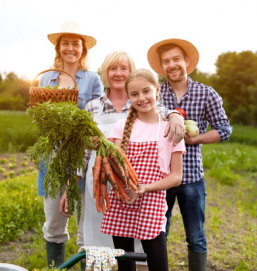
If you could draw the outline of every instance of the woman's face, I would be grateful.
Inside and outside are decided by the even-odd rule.
[[[70,34],[66,34],[61,37],[60,46],[60,54],[63,60],[64,64],[72,64],[79,63],[79,61],[82,55],[83,51],[83,46],[82,42],[81,37],[76,35]]]
[[[120,63],[109,67],[107,75],[109,84],[111,91],[112,89],[119,90],[124,90],[125,92],[125,81],[127,77],[130,73],[130,68],[129,61],[125,56]]]

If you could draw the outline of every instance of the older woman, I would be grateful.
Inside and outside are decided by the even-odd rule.
[[[101,78],[102,82],[106,88],[105,92],[98,98],[87,103],[86,110],[94,115],[94,119],[98,124],[99,129],[108,136],[109,132],[117,121],[122,118],[126,118],[131,103],[128,99],[125,89],[125,80],[130,73],[135,70],[135,64],[129,55],[122,51],[118,51],[109,54],[105,59],[101,67]],[[103,214],[96,211],[95,201],[93,198],[93,185],[92,168],[94,164],[96,151],[91,152],[91,155],[88,151],[84,161],[88,164],[86,178],[85,203],[84,226],[84,246],[95,246],[114,247],[111,236],[103,234],[100,230],[103,216]],[[183,118],[176,114],[172,114],[172,122],[171,123],[172,131],[177,130],[177,136],[180,138],[183,134]],[[68,213],[66,193],[64,194],[60,206],[60,212],[65,216],[69,217]],[[167,116],[170,111],[160,105],[159,108],[163,115]],[[131,247],[126,249],[133,252],[134,248]],[[125,262],[126,266],[132,262]],[[119,266],[119,270],[122,270],[122,266]],[[137,245],[141,246],[140,241]],[[178,124],[174,124],[177,120]]]
[[[103,91],[103,86],[97,73],[88,71],[88,64],[87,60],[88,54],[88,50],[93,47],[96,43],[95,39],[82,33],[78,24],[74,22],[65,22],[62,27],[61,31],[57,33],[49,34],[48,38],[55,47],[56,55],[54,61],[54,68],[63,70],[73,75],[78,85],[79,90],[78,101],[78,107],[83,110],[88,102],[100,96]],[[46,196],[44,188],[44,178],[46,174],[46,167],[41,165],[42,172],[38,171],[38,195],[44,197],[45,222],[43,226],[43,231],[46,242],[47,255],[48,265],[50,266],[54,260],[56,266],[58,266],[64,262],[65,250],[65,242],[69,239],[68,226],[68,218],[62,216],[59,212],[60,197],[58,195],[54,200]],[[54,71],[44,73],[40,81],[40,86],[45,86],[50,85],[50,87],[58,86],[61,88],[73,87],[74,82],[70,76],[65,73]],[[82,210],[82,217],[78,226],[78,233],[77,244],[79,247],[83,245],[83,218],[84,210]],[[81,187],[83,202],[84,204],[84,181],[82,178],[79,184]]]

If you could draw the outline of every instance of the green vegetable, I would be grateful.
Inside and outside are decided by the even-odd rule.
[[[85,166],[83,161],[85,148],[93,151],[94,147],[92,136],[98,136],[99,140],[97,153],[104,156],[112,150],[116,151],[118,160],[124,165],[123,158],[119,152],[117,146],[107,140],[98,128],[96,124],[93,120],[91,114],[84,110],[80,110],[76,105],[67,102],[61,103],[50,103],[50,101],[31,108],[27,109],[28,114],[30,115],[37,126],[37,132],[38,138],[34,146],[30,148],[29,153],[30,158],[34,161],[38,168],[42,160],[47,167],[47,173],[44,180],[44,184],[47,197],[55,198],[57,194],[62,195],[63,189],[66,186],[67,195],[69,212],[73,214],[75,203],[77,200],[78,222],[80,218],[81,208],[81,203],[80,188],[77,184],[76,172],[79,167],[85,172]],[[69,179],[69,185],[65,185]]]
[[[199,128],[197,127],[197,123],[195,121],[191,120],[185,120],[184,125],[185,123],[185,128],[186,134],[190,137],[194,137],[198,135],[199,133]]]

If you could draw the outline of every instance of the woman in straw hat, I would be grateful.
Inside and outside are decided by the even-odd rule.
[[[78,106],[80,109],[84,109],[87,103],[101,95],[103,91],[103,87],[98,74],[94,72],[88,71],[88,50],[96,44],[95,38],[86,35],[82,33],[78,24],[74,22],[64,22],[61,32],[50,34],[49,33],[48,38],[55,47],[56,55],[54,61],[54,68],[63,70],[73,75],[78,85],[79,90],[78,101]],[[64,262],[65,250],[65,242],[69,239],[68,226],[68,218],[62,216],[59,212],[60,197],[58,195],[54,200],[46,196],[44,188],[44,178],[46,174],[46,169],[42,164],[41,166],[43,172],[39,171],[37,180],[38,184],[38,191],[40,196],[44,196],[44,204],[45,218],[46,220],[43,226],[43,231],[46,242],[48,266],[50,266],[53,260],[57,267]],[[72,79],[68,74],[57,71],[51,71],[44,74],[43,75],[40,81],[40,86],[45,86],[50,85],[50,87],[58,86],[61,88],[65,88],[72,87],[74,83]],[[78,225],[78,234],[77,243],[78,247],[83,246],[83,235],[84,195],[84,180],[82,179],[79,183],[82,193],[82,213],[80,221]]]
[[[102,95],[98,98],[89,102],[86,106],[86,110],[94,115],[94,119],[98,124],[98,126],[107,137],[109,133],[119,119],[126,118],[131,104],[125,90],[125,81],[128,75],[135,70],[135,64],[129,55],[123,51],[117,51],[108,54],[103,63],[100,70],[100,74],[102,82],[106,89]],[[93,246],[114,247],[112,239],[110,235],[103,234],[100,229],[102,224],[103,214],[97,212],[94,198],[93,197],[93,185],[92,168],[94,164],[96,154],[94,150],[91,154],[88,152],[85,158],[87,165],[85,197],[84,232],[84,246]],[[176,140],[179,141],[183,136],[183,118],[176,114],[170,114],[171,120],[170,122],[171,130],[176,127]],[[60,210],[63,215],[69,217],[68,210],[68,205],[66,195],[64,193],[60,206]],[[137,266],[138,270],[148,270],[147,266],[143,263],[138,262]],[[135,251],[142,252],[142,249],[140,241],[135,243]],[[133,263],[120,261],[119,265],[119,270],[122,270],[122,264],[129,265],[133,265]],[[163,106],[163,115],[167,115],[174,111],[167,111]],[[128,247],[126,251],[133,251],[133,248]],[[178,123],[174,125],[174,123],[178,117]]]

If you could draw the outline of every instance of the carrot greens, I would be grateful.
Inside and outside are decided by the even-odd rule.
[[[92,136],[98,136],[99,140],[97,153],[103,157],[112,151],[116,156],[119,162],[124,166],[124,160],[116,145],[108,141],[97,127],[97,123],[93,121],[92,115],[85,110],[80,110],[76,105],[66,102],[52,103],[50,101],[27,109],[27,112],[33,120],[37,127],[37,142],[30,148],[29,153],[30,157],[35,163],[39,169],[43,162],[47,169],[47,173],[44,180],[44,186],[46,191],[46,195],[52,198],[62,194],[65,188],[67,193],[69,213],[73,213],[75,208],[75,202],[77,202],[77,216],[79,221],[81,212],[81,203],[80,188],[77,184],[77,169],[81,167],[84,173],[86,166],[83,161],[85,148],[92,151],[94,147]],[[69,179],[69,185],[66,184]]]

